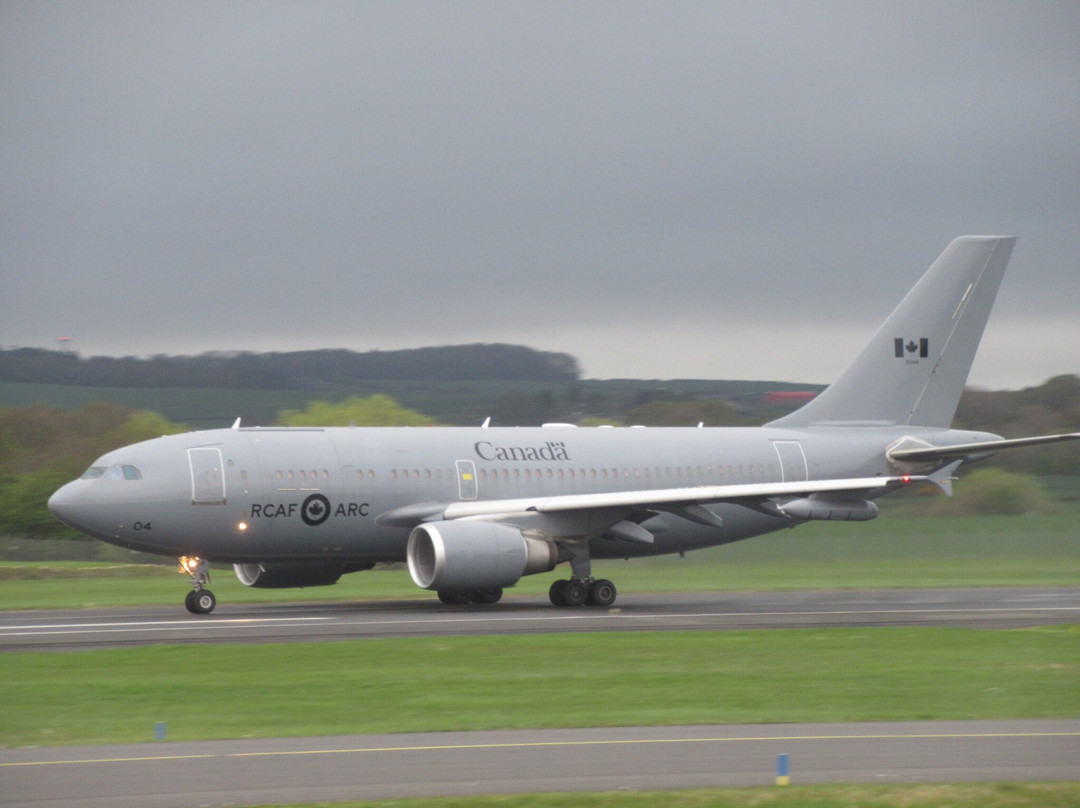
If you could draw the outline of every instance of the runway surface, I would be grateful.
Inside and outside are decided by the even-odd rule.
[[[391,735],[0,750],[0,805],[15,808],[126,808],[164,808],[375,799],[381,798],[561,791],[605,791],[773,785],[778,753],[789,755],[791,783],[860,782],[884,783],[1010,780],[1074,780],[1080,776],[1080,720],[622,728]]]
[[[384,637],[561,632],[658,630],[718,630],[813,627],[928,626],[1008,628],[1080,622],[1080,588],[1039,588],[872,590],[625,595],[616,609],[557,608],[541,597],[509,597],[495,606],[447,607],[433,598],[427,600],[251,605],[221,603],[212,615],[192,616],[182,606],[68,611],[0,612],[0,650],[71,650],[158,643],[262,642],[322,641]]]

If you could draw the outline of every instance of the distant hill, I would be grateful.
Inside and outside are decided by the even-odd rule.
[[[547,352],[506,344],[474,344],[466,345],[358,353],[345,350],[325,350],[279,353],[208,353],[195,356],[109,357],[82,357],[76,354],[33,348],[0,350],[0,381],[75,386],[136,388],[189,387],[258,390],[352,390],[374,381],[508,381],[565,384],[577,381],[581,373],[576,359],[568,354]]]

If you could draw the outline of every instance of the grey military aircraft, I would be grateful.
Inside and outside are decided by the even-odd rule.
[[[732,542],[817,520],[858,521],[876,517],[876,498],[909,484],[930,481],[949,493],[956,468],[1004,449],[1078,438],[1080,433],[1005,440],[989,433],[949,428],[1014,243],[1013,237],[961,237],[949,245],[834,384],[794,413],[757,428],[579,428],[563,424],[531,428],[246,428],[241,426],[162,437],[112,451],[50,497],[49,508],[64,523],[91,536],[127,548],[178,558],[193,583],[185,604],[192,614],[209,614],[217,601],[208,588],[210,562],[231,563],[243,584],[256,587],[301,587],[334,584],[343,574],[372,568],[378,562],[406,562],[413,581],[449,604],[494,603],[524,576],[548,572],[567,562],[572,576],[553,583],[549,596],[555,606],[609,606],[617,599],[614,583],[591,575],[591,560],[678,553]]]

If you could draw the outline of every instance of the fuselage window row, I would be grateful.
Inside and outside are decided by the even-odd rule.
[[[738,465],[615,468],[570,468],[480,469],[477,473],[480,480],[507,483],[524,480],[534,483],[545,479],[642,480],[649,485],[665,485],[670,481],[729,482],[751,481],[780,478],[775,464]],[[451,469],[389,469],[386,476],[393,481],[403,481],[423,479],[454,480],[457,474]],[[329,481],[331,475],[328,469],[278,469],[271,474],[273,481],[307,482]],[[89,478],[105,476],[120,479],[141,479],[141,472],[135,466],[91,467],[82,477]],[[354,476],[358,479],[374,480],[381,476],[373,469],[356,468]],[[246,470],[241,475],[246,479]]]

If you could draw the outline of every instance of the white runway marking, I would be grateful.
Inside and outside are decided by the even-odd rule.
[[[988,614],[1009,613],[1080,612],[1080,606],[1040,607],[951,607],[946,605],[940,608],[809,610],[777,611],[650,613],[635,614],[622,611],[606,612],[590,611],[573,614],[510,615],[500,614],[469,616],[420,617],[370,620],[358,619],[335,620],[332,616],[247,618],[226,618],[206,620],[160,620],[89,623],[47,623],[19,626],[0,626],[0,636],[35,636],[40,635],[153,631],[224,630],[257,626],[263,627],[311,622],[336,622],[341,625],[354,625],[358,626],[483,624],[494,621],[505,623],[559,622],[609,619],[613,620],[640,621],[711,618],[715,619],[797,617],[834,617],[942,614]]]
[[[9,636],[34,636],[56,634],[100,633],[205,629],[281,624],[300,622],[327,621],[333,618],[321,616],[305,617],[243,618],[228,618],[205,622],[193,621],[134,621],[95,623],[67,623],[14,626],[0,626],[0,637]]]

